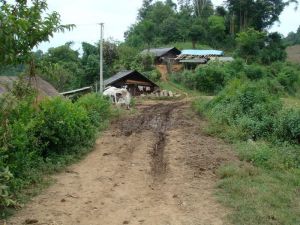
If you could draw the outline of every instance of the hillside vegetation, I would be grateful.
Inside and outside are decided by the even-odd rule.
[[[35,94],[32,89],[23,87],[21,80],[14,87],[11,93],[0,96],[0,136],[2,137],[0,141],[0,201],[1,217],[6,215],[6,211],[3,211],[4,207],[18,206],[27,197],[45,181],[43,175],[57,171],[80,158],[91,149],[93,145],[98,132],[104,128],[112,114],[109,101],[97,94],[90,94],[83,97],[74,103],[69,100],[58,97],[51,99],[46,99],[36,104],[35,101]],[[27,195],[23,190],[28,190]]]

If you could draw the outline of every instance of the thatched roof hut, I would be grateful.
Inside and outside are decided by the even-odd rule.
[[[39,99],[40,98],[47,97],[52,97],[57,96],[60,94],[59,93],[51,84],[44,80],[39,77],[32,78],[30,79],[27,77],[26,77],[22,79],[26,85],[30,84],[31,87],[37,90]],[[18,76],[0,76],[0,95],[7,92],[12,88],[14,83],[20,79]]]

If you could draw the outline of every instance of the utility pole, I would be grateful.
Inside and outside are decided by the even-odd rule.
[[[103,44],[104,28],[104,23],[99,23],[100,27],[100,84],[99,91],[102,95],[104,89],[103,78]]]

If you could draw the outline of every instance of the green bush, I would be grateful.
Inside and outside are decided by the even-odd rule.
[[[0,132],[0,160],[1,164],[0,167],[4,168],[9,167],[10,172],[13,174],[14,178],[10,182],[10,189],[17,190],[27,184],[21,181],[25,179],[29,182],[36,180],[36,177],[32,170],[35,166],[41,160],[39,156],[40,140],[35,136],[37,125],[36,114],[37,114],[36,110],[33,106],[33,98],[18,100],[15,96],[8,94],[0,97],[1,112],[0,110],[0,121],[1,125]]]
[[[218,64],[209,64],[211,65],[198,67],[195,72],[196,74],[195,79],[196,85],[196,89],[207,93],[215,93],[221,90],[225,85],[225,81],[227,76],[229,76],[226,72],[223,67]]]
[[[267,72],[264,67],[256,64],[254,64],[246,66],[244,71],[245,71],[246,76],[251,80],[257,80],[262,78],[266,76],[267,76]]]
[[[147,78],[154,82],[158,82],[161,78],[161,76],[160,72],[155,69],[154,70],[146,71],[144,73]]]
[[[102,96],[95,94],[90,94],[82,97],[75,103],[59,97],[51,99],[46,99],[38,104],[35,101],[34,94],[29,90],[23,91],[22,87],[18,86],[16,90],[0,97],[0,154],[0,208],[14,205],[18,195],[23,189],[32,185],[41,183],[43,173],[60,168],[80,157],[91,144],[95,137],[97,130],[104,127],[104,125],[111,115],[110,105],[109,101]]]
[[[89,94],[80,98],[75,104],[80,107],[82,107],[87,111],[88,115],[89,118],[92,125],[97,128],[100,128],[102,123],[103,123],[109,119],[111,115],[111,111],[110,104],[107,98],[103,97],[102,95],[94,94]]]
[[[6,207],[15,205],[15,203],[10,195],[8,186],[9,182],[13,177],[12,173],[10,172],[8,168],[1,168],[0,166],[0,210],[3,206]]]
[[[276,135],[280,140],[285,141],[289,141],[295,143],[300,144],[300,110],[290,109],[288,110],[284,110],[280,112],[276,121],[276,127],[275,131]]]
[[[39,138],[42,143],[45,143],[45,146],[42,152],[42,156],[46,157],[52,154],[62,154],[66,152],[76,146],[81,146],[85,144],[93,137],[94,133],[93,127],[87,111],[81,106],[74,104],[70,100],[66,100],[60,97],[57,97],[52,99],[48,99],[44,101],[39,105],[40,111],[38,117],[38,121],[40,122],[38,132]]]
[[[247,139],[252,138],[254,139],[267,136],[273,132],[274,128],[274,123],[277,111],[282,108],[279,98],[273,96],[265,89],[257,83],[253,82],[238,80],[234,80],[214,99],[208,104],[209,114],[215,121],[234,127],[243,138]]]
[[[277,79],[278,81],[284,88],[288,93],[295,93],[297,90],[297,86],[296,86],[299,81],[300,73],[299,71],[292,67],[291,67],[286,66],[282,68],[277,75]]]

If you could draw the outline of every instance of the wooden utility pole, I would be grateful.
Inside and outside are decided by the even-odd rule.
[[[104,28],[104,23],[99,23],[100,27],[100,82],[99,91],[102,95],[104,89],[103,78],[103,44]]]

